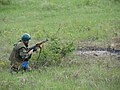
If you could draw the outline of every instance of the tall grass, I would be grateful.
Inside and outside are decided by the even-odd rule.
[[[9,71],[1,71],[1,76],[0,74],[1,80],[0,85],[1,83],[1,89],[5,90],[6,89],[19,90],[23,89],[24,90],[28,89],[33,90],[31,89],[40,90],[45,90],[50,89],[54,90],[58,89],[67,90],[65,89],[74,90],[102,90],[100,89],[107,90],[117,90],[120,88],[119,83],[120,83],[119,78],[120,80],[119,74],[120,76],[119,69],[119,61],[109,57],[93,57],[89,58],[82,56],[81,55],[81,59],[79,56],[73,54],[71,54],[75,56],[70,56],[66,59],[65,59],[66,61],[59,66],[43,67],[37,70],[33,70],[32,72],[28,72],[24,74],[19,73],[19,74],[10,75],[8,72]]]
[[[66,42],[72,42],[76,48],[79,41],[90,41],[99,42],[105,44],[110,43],[113,36],[119,35],[120,31],[120,10],[119,6],[120,6],[119,0],[0,0],[0,51],[1,49],[0,56],[0,89],[4,90],[8,89],[9,90],[22,90],[20,89],[27,90],[49,90],[47,89],[54,90],[83,90],[120,90],[119,82],[120,84],[120,74],[119,72],[120,62],[114,58],[106,57],[90,57],[86,56],[84,57],[73,54],[67,54],[66,57],[62,58],[58,66],[54,66],[44,67],[40,66],[37,70],[33,70],[33,72],[28,72],[22,75],[21,73],[12,75],[9,74],[9,63],[8,58],[11,51],[14,43],[18,41],[23,33],[28,33],[32,36],[32,40],[30,42],[30,46],[37,42],[46,38],[51,39],[56,36],[58,40],[58,47],[63,48],[67,46]],[[51,42],[48,42],[43,48],[48,50],[41,54],[47,53],[47,59],[51,60],[53,58],[53,54],[48,48],[50,48]],[[30,63],[32,66],[34,61],[37,57],[38,53],[33,55],[33,62],[31,59]],[[39,64],[45,58],[43,57],[39,59]]]

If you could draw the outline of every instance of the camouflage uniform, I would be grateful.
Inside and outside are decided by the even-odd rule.
[[[27,51],[28,49],[24,44],[23,42],[19,42],[16,44],[15,45],[10,55],[9,59],[11,62],[11,68],[17,68],[18,70],[22,68],[21,66],[23,62],[29,59],[30,57],[30,56]]]

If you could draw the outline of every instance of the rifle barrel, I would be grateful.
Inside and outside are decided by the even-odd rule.
[[[49,40],[47,39],[43,41],[38,43],[35,45],[29,48],[28,47],[28,52],[33,49],[34,49],[40,45],[41,45]]]

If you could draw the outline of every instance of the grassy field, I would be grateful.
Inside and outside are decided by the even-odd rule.
[[[0,51],[1,49],[0,56],[0,89],[3,90],[61,90],[120,90],[120,61],[110,57],[111,56],[105,57],[96,58],[84,56],[84,57],[76,55],[74,51],[66,56],[62,61],[59,66],[53,65],[55,66],[43,67],[42,66],[38,69],[24,74],[18,74],[10,75],[9,70],[9,63],[8,59],[14,43],[18,41],[23,33],[29,33],[32,37],[31,44],[35,43],[42,39],[48,38],[52,38],[54,36],[59,37],[63,44],[65,41],[73,42],[76,48],[79,46],[79,41],[90,41],[99,42],[102,44],[106,44],[111,42],[112,37],[119,35],[120,31],[120,0],[0,0]],[[35,55],[34,58],[38,58]],[[47,45],[49,45],[49,41],[48,43]],[[31,62],[32,64],[32,59]]]

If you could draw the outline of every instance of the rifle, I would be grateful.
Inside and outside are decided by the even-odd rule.
[[[47,39],[41,42],[39,42],[33,46],[29,48],[28,47],[28,52],[33,49],[34,50],[36,50],[38,46],[40,49],[40,45],[41,45],[49,40]]]

